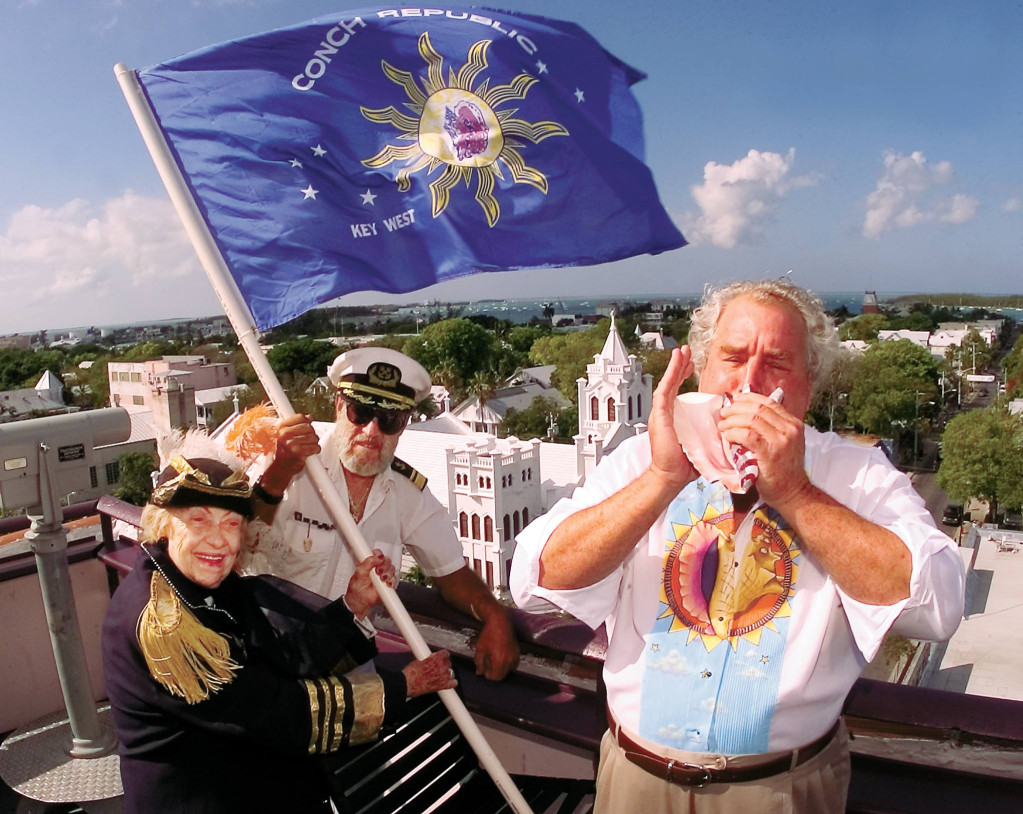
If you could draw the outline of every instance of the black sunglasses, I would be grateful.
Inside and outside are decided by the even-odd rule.
[[[356,426],[364,426],[376,419],[380,431],[386,435],[393,435],[402,431],[406,426],[410,418],[410,412],[383,410],[361,404],[356,404],[345,401],[345,407],[347,420]]]

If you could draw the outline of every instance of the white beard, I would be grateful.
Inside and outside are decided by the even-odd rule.
[[[389,467],[394,457],[394,453],[397,443],[397,436],[383,436],[383,441],[378,455],[372,456],[368,450],[356,448],[352,442],[361,434],[361,428],[353,425],[345,419],[339,417],[335,422],[334,429],[330,436],[329,451],[332,456],[341,462],[345,469],[356,475],[367,477],[379,475]],[[393,443],[388,442],[393,438]]]

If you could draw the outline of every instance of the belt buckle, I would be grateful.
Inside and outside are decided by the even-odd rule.
[[[672,760],[669,760],[666,767],[667,773],[667,780],[671,783],[678,783],[698,788],[702,788],[712,781],[713,777],[711,770],[704,766],[696,764]],[[679,780],[676,780],[673,773],[677,768],[685,772],[697,772],[701,777],[697,780],[692,780],[691,775],[681,774]],[[681,778],[685,778],[683,782]]]

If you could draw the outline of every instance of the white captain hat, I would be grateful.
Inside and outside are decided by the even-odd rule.
[[[431,384],[430,376],[423,366],[408,356],[392,349],[377,347],[365,347],[351,350],[339,355],[328,368],[328,378],[339,390],[342,397],[351,401],[389,410],[413,410],[417,403],[429,395]]]

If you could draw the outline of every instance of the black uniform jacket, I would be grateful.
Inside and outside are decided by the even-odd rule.
[[[377,653],[341,600],[330,602],[274,577],[240,577],[232,573],[213,591],[184,578],[167,555],[165,545],[150,543],[112,598],[103,627],[102,648],[107,690],[119,739],[126,814],[141,812],[329,812],[328,787],[315,755],[375,737],[381,725],[400,717],[407,689],[401,673],[381,675],[382,684],[371,674],[348,680],[338,674],[370,659]],[[232,658],[239,666],[230,683],[193,705],[173,695],[153,679],[140,649],[136,627],[148,601],[154,568],[159,570],[202,625],[219,633],[229,641]],[[360,685],[353,699],[352,684],[364,679],[371,683]],[[380,721],[379,704],[384,702],[384,721]]]

